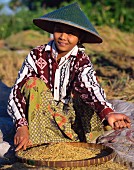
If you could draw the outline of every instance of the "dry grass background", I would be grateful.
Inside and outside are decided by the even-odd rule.
[[[134,34],[121,32],[117,29],[113,29],[106,26],[104,27],[98,27],[97,29],[103,39],[103,43],[98,45],[99,44],[85,44],[86,48],[86,52],[90,57],[93,63],[98,76],[99,80],[101,84],[104,88],[108,99],[121,99],[130,101],[134,102],[134,49],[133,51],[134,45]],[[4,40],[0,40],[0,78],[6,85],[11,87],[13,85],[23,61],[26,56],[30,51],[34,47],[48,42],[48,37],[39,33],[35,31],[30,30],[28,31],[24,31],[17,34],[11,36]]]

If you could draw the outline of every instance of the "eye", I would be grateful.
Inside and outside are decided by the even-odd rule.
[[[61,32],[63,31],[59,28],[55,28],[54,31],[55,32]]]
[[[71,31],[65,32],[69,35],[71,35],[75,34]]]

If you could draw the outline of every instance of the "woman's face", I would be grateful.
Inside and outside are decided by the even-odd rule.
[[[57,49],[59,53],[59,54],[63,55],[61,54],[65,55],[66,54],[71,50],[72,50],[74,46],[78,43],[80,34],[80,31],[77,29],[67,25],[61,24],[56,24],[54,30],[54,39]]]

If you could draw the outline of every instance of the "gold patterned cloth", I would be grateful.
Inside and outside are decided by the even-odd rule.
[[[29,130],[30,134],[30,139],[32,140],[33,144],[38,144],[54,142],[72,142],[76,141],[87,142],[94,142],[96,138],[103,134],[103,128],[100,120],[96,113],[91,109],[90,110],[89,106],[82,102],[82,101],[78,96],[74,98],[72,97],[67,105],[61,102],[58,102],[54,101],[53,96],[50,90],[41,79],[34,77],[35,78],[30,78],[24,85],[21,91],[24,95],[26,99],[27,103],[28,117]]]

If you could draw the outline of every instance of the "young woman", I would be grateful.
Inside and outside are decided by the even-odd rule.
[[[40,18],[34,20],[34,24],[48,32],[53,34],[54,40],[50,41],[47,45],[42,45],[35,48],[29,53],[25,60],[19,73],[15,84],[12,89],[9,99],[8,112],[13,118],[16,126],[16,133],[14,139],[14,143],[16,146],[16,151],[22,148],[26,149],[27,145],[53,142],[79,141],[86,142],[92,142],[103,133],[103,121],[106,120],[110,126],[115,129],[130,127],[130,120],[126,115],[119,113],[115,113],[114,109],[110,103],[106,99],[105,93],[99,84],[97,80],[93,66],[88,56],[84,51],[85,49],[82,43],[101,43],[102,40],[98,33],[81,10],[77,3],[74,3],[45,15]]]

